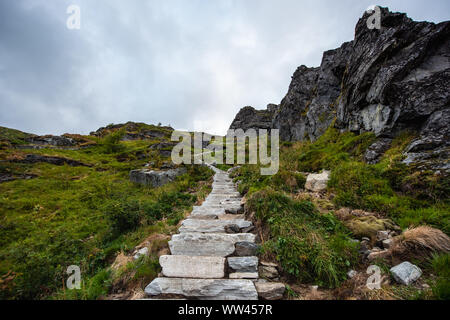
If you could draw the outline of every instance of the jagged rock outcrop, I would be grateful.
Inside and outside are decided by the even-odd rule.
[[[371,14],[365,13],[357,23],[354,40],[343,44],[340,48],[324,52],[321,66],[317,68],[299,67],[294,74],[287,94],[275,112],[270,113],[263,111],[266,117],[273,113],[271,128],[280,129],[280,136],[282,140],[290,141],[317,140],[331,124],[340,130],[358,133],[374,132],[380,140],[366,155],[367,162],[375,163],[395,136],[405,130],[416,132],[418,137],[407,149],[405,164],[413,163],[437,170],[450,170],[449,158],[450,146],[450,96],[448,88],[450,81],[450,21],[437,24],[426,22],[415,22],[402,13],[394,13],[385,8],[381,8],[381,29],[369,29],[366,23]],[[234,128],[238,123],[241,128],[254,127],[258,123],[257,110],[250,111],[248,107],[241,110],[232,126]],[[267,129],[267,122],[263,121],[263,128]]]
[[[103,137],[115,131],[120,130],[125,130],[121,141],[140,140],[146,140],[144,139],[154,140],[152,139],[158,140],[164,138],[169,138],[174,129],[169,126],[160,126],[148,125],[144,123],[128,122],[124,124],[112,124],[105,127],[100,127],[97,131],[89,133],[92,136]]]
[[[272,125],[272,119],[277,107],[276,105],[268,105],[267,110],[256,110],[251,107],[245,107],[239,111],[229,129],[241,129],[245,130],[252,129],[271,129]]]
[[[158,171],[146,169],[131,170],[130,175],[130,180],[135,183],[152,186],[153,187],[159,187],[171,182],[175,180],[179,176],[184,174],[188,171],[183,167],[179,167],[181,168],[167,170],[163,171]]]
[[[61,136],[45,135],[47,136],[32,136],[28,138],[25,139],[26,142],[38,145],[46,145],[62,147],[68,147],[75,146],[77,142],[72,139],[67,137]]]

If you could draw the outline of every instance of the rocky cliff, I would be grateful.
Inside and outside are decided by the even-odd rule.
[[[247,107],[239,112],[230,128],[268,128],[280,129],[281,140],[292,141],[317,140],[331,124],[339,129],[356,133],[373,132],[380,139],[371,149],[368,161],[375,161],[377,150],[384,151],[396,135],[405,130],[414,131],[418,136],[407,149],[406,163],[423,163],[437,170],[450,170],[449,158],[450,142],[450,96],[449,92],[450,74],[450,21],[437,24],[426,22],[415,22],[402,13],[394,13],[385,8],[381,8],[381,29],[369,29],[366,22],[370,15],[366,12],[356,25],[355,40],[343,44],[340,48],[325,52],[320,67],[312,69],[302,65],[295,71],[287,94],[278,106],[266,111],[257,111],[252,108]],[[271,124],[267,120],[270,116]]]

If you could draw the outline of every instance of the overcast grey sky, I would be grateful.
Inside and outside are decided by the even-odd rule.
[[[371,4],[387,6],[394,11],[407,12],[412,19],[438,22],[449,20],[450,0],[398,0],[373,2],[362,0],[155,0],[0,0],[0,125],[38,134],[87,133],[107,124],[131,121],[171,124],[174,128],[224,134],[240,108],[249,105],[262,109],[269,103],[279,103],[288,90],[291,76],[299,65],[319,66],[324,50],[332,49],[353,38],[356,22]],[[67,8],[71,3],[81,7],[81,30],[66,29]]]

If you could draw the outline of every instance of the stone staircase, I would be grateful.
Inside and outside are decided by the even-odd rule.
[[[242,211],[241,198],[228,174],[214,167],[210,167],[215,173],[212,192],[201,206],[194,208],[190,216],[183,221],[178,234],[174,235],[169,243],[171,255],[161,256],[160,261],[163,277],[155,278],[145,289],[146,295],[151,299],[168,299],[179,298],[201,300],[258,300],[258,295],[254,281],[258,280],[258,258],[254,249],[255,235],[249,233],[253,228],[252,223],[245,220]],[[236,256],[236,243],[245,249],[249,246],[250,250],[239,250],[240,256]]]

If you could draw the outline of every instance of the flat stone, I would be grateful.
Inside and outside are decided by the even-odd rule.
[[[148,296],[169,295],[180,295],[187,298],[203,300],[257,300],[258,296],[254,283],[250,280],[236,279],[195,279],[173,278],[156,278],[145,288],[145,292]]]
[[[203,220],[189,219],[183,221],[182,225],[179,230],[180,233],[194,232],[209,233],[225,233],[225,226],[232,224],[238,225],[240,229],[241,228],[246,228],[251,226],[252,224],[251,222],[244,220],[228,220],[230,221],[222,220]]]
[[[225,275],[225,258],[214,256],[212,257],[196,256],[166,255],[159,257],[159,262],[162,268],[163,275],[167,277],[182,278],[201,278],[206,279],[223,278]]]
[[[258,293],[259,297],[265,300],[278,300],[282,299],[286,288],[284,284],[280,283],[275,283],[269,282],[263,283],[259,282],[255,282],[255,286]]]
[[[237,272],[250,273],[254,273],[258,271],[258,258],[256,257],[229,257],[228,259],[227,257],[228,265],[231,269],[232,269]]]
[[[257,252],[258,254],[259,246],[252,242],[239,242],[235,244],[236,251],[236,255],[241,257],[250,256],[256,256]]]
[[[208,234],[200,233],[184,233],[182,234],[174,235],[169,243],[170,250],[172,255],[206,256],[219,256],[224,257],[232,255],[235,251],[235,243],[244,241],[253,242],[255,241],[255,235],[251,234],[216,234],[212,233]]]
[[[233,273],[229,274],[229,278],[232,279],[258,279],[259,276],[258,273],[246,273],[240,272],[238,273]]]
[[[422,271],[418,266],[414,265],[409,262],[403,262],[403,263],[396,266],[390,269],[390,271],[393,277],[397,282],[405,285],[409,285],[413,283],[418,280],[421,276],[422,275]]]

